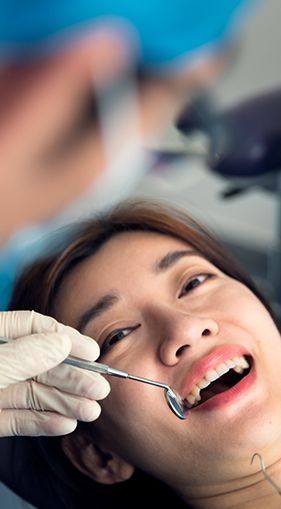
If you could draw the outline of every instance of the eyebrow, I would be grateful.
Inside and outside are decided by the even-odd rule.
[[[161,273],[165,271],[174,265],[181,259],[188,256],[188,257],[193,256],[198,256],[203,257],[203,256],[199,251],[195,250],[176,250],[178,251],[173,251],[169,252],[163,257],[162,257],[153,264],[153,272],[156,273]]]
[[[114,292],[107,294],[103,296],[92,306],[85,311],[80,317],[76,326],[77,329],[82,332],[85,328],[88,323],[95,318],[96,318],[111,308],[114,304],[120,300],[120,296],[118,292],[114,290]]]
[[[83,332],[88,323],[102,314],[106,311],[113,307],[115,304],[121,300],[121,296],[117,290],[115,290],[110,293],[106,294],[99,299],[96,303],[85,311],[79,318],[76,328],[81,332]],[[164,272],[173,266],[181,259],[185,257],[197,256],[204,257],[199,251],[193,250],[177,250],[169,252],[165,255],[156,261],[152,266],[152,272],[156,274]]]

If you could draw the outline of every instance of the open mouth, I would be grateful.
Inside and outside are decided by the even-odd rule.
[[[239,357],[235,357],[224,362],[210,371],[199,381],[194,385],[190,393],[185,397],[185,404],[188,409],[198,406],[215,396],[219,394],[227,391],[235,386],[244,378],[249,374],[254,360],[249,356],[241,356]]]

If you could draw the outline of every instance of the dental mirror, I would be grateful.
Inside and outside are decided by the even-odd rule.
[[[107,375],[123,378],[129,379],[156,386],[164,389],[165,398],[167,403],[169,407],[176,416],[182,420],[186,419],[188,414],[188,410],[183,399],[172,389],[169,385],[145,378],[136,376],[120,370],[112,368],[107,365],[96,362],[86,362],[71,356],[66,358],[63,362],[71,365],[92,371]]]
[[[188,414],[188,410],[182,398],[172,389],[168,386],[167,387],[166,391],[165,389],[165,394],[166,400],[170,408],[176,416],[180,418],[181,419],[186,419]]]

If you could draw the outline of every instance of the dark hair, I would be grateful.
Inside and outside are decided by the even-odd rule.
[[[66,277],[81,263],[96,252],[109,239],[123,232],[144,231],[155,232],[176,238],[186,242],[202,254],[224,273],[246,285],[263,303],[272,315],[271,309],[251,279],[237,263],[223,246],[205,229],[183,211],[164,204],[139,201],[123,203],[107,214],[101,215],[75,228],[72,237],[60,252],[36,263],[25,271],[15,286],[10,305],[10,309],[32,309],[38,312],[56,317],[55,303],[57,294]],[[100,486],[77,473],[77,477],[69,465],[67,466],[60,447],[60,439],[53,439],[41,438],[38,442],[38,449],[49,469],[55,472],[54,476],[58,479],[56,486],[60,484],[61,498],[77,488],[75,481],[80,487],[80,502],[84,500],[88,489],[93,494],[98,507],[106,508],[120,503],[124,507],[147,505],[149,489],[149,500],[156,504],[170,501],[174,508],[187,507],[166,485],[137,470],[130,481],[113,486]],[[87,424],[79,423],[79,429],[86,432]],[[83,507],[71,501],[69,507]],[[28,499],[32,502],[32,497]],[[38,499],[34,501],[38,504]]]
[[[15,285],[8,309],[31,309],[45,314],[56,315],[55,304],[56,296],[61,285],[67,276],[74,268],[96,252],[110,238],[122,232],[139,231],[146,231],[155,232],[182,240],[198,251],[224,273],[246,285],[261,301],[272,315],[272,310],[250,277],[218,240],[201,225],[182,210],[174,208],[167,204],[157,202],[136,201],[132,202],[125,202],[115,208],[110,212],[73,227],[72,240],[69,238],[67,245],[62,248],[60,253],[56,253],[34,264],[25,270]]]

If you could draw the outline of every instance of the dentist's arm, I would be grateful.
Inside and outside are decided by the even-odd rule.
[[[0,345],[0,436],[28,435],[32,436],[45,435],[62,435],[72,432],[77,424],[77,420],[90,421],[97,419],[100,413],[100,406],[96,401],[105,398],[110,391],[109,383],[101,375],[76,368],[61,363],[69,354],[87,360],[96,360],[99,354],[99,345],[92,339],[82,335],[74,329],[61,324],[54,319],[31,311],[0,312],[0,336],[15,340],[7,344]]]

